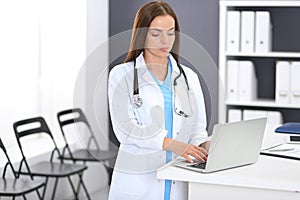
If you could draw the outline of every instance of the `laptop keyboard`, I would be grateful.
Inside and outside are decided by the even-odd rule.
[[[206,161],[205,163],[198,163],[190,166],[201,169],[205,169],[206,165]]]

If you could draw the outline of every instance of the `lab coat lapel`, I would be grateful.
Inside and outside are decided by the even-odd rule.
[[[142,77],[141,81],[141,85],[148,84],[150,84],[158,89],[160,89],[159,88],[149,71],[148,72],[147,66],[144,59],[143,54],[142,52],[137,58],[136,61],[136,68],[138,71],[139,77]]]

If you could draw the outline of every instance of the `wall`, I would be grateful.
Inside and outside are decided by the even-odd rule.
[[[80,90],[74,95],[80,99],[81,95],[85,95],[85,112],[94,132],[96,138],[99,144],[101,149],[105,150],[108,149],[108,116],[106,87],[107,89],[107,83],[108,65],[108,47],[106,44],[108,37],[108,15],[109,11],[108,4],[109,0],[87,0],[87,40],[86,59],[82,67],[80,76],[78,80],[79,86],[81,81],[84,86],[84,93],[81,94]],[[92,192],[108,184],[108,177],[105,169],[101,163],[93,163],[89,165],[89,169],[85,176],[90,192]]]
[[[0,34],[1,47],[0,51],[4,58],[0,60],[1,68],[0,83],[1,95],[1,121],[0,126],[2,131],[1,136],[5,145],[9,146],[8,152],[13,162],[18,162],[21,158],[12,127],[14,121],[42,115],[46,120],[60,148],[64,143],[58,125],[56,117],[57,112],[66,109],[79,106],[85,110],[96,133],[96,137],[104,149],[108,147],[107,136],[107,108],[105,95],[99,98],[99,104],[96,109],[89,104],[89,97],[94,97],[89,86],[89,73],[94,75],[94,71],[86,71],[87,55],[91,55],[95,48],[108,38],[108,0],[91,0],[87,1],[57,0],[16,0],[0,3],[0,23],[3,29]],[[97,190],[107,184],[107,176],[103,166],[99,163],[88,164],[88,170],[84,175],[84,179],[90,192]],[[37,162],[46,158],[46,153],[52,148],[46,148],[43,137],[39,137],[27,142],[29,149],[27,156],[32,163]],[[67,182],[62,181],[59,185],[56,200],[68,197],[72,198]],[[79,146],[84,138],[73,137],[74,145]],[[97,123],[96,118],[101,120],[101,129]],[[0,167],[4,164],[1,159]],[[107,58],[103,53],[101,57]]]

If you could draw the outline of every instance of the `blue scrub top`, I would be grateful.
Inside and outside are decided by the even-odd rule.
[[[172,89],[172,77],[171,79],[172,71],[172,65],[170,59],[168,59],[168,72],[165,80],[163,83],[158,80],[153,73],[149,70],[149,71],[153,78],[156,82],[160,89],[163,95],[164,99],[164,103],[165,121],[165,128],[167,131],[167,136],[168,138],[172,138],[173,126],[173,118]],[[170,198],[171,184],[171,180],[165,180],[165,185],[164,200],[169,200]],[[172,159],[172,152],[168,151],[166,151],[166,163],[170,162]]]

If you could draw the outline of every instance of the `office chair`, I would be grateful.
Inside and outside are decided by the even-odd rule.
[[[107,151],[101,150],[95,138],[95,136],[87,119],[83,112],[80,108],[73,108],[75,109],[70,109],[62,111],[57,114],[57,117],[62,134],[66,144],[63,150],[61,159],[67,160],[71,160],[75,163],[76,161],[89,162],[102,162],[104,165],[109,175],[109,184],[110,180],[112,171],[112,167],[108,166],[104,161],[112,161],[116,158],[117,154],[117,150],[111,150]],[[89,130],[87,146],[86,148],[79,149],[72,151],[69,145],[64,128],[65,126],[73,124],[80,123],[80,122],[85,124]],[[92,148],[92,141],[94,144],[95,148]]]
[[[20,174],[29,175],[32,179],[36,176],[43,177],[45,178],[45,187],[47,187],[48,179],[50,178],[54,178],[55,182],[52,195],[52,200],[56,199],[55,198],[56,189],[58,184],[59,178],[67,178],[70,184],[72,190],[75,196],[75,199],[78,199],[78,197],[80,186],[82,186],[88,199],[91,199],[85,185],[82,179],[83,172],[87,169],[87,165],[68,164],[61,162],[63,161],[57,162],[53,162],[53,159],[55,152],[60,156],[61,156],[60,152],[57,147],[56,143],[50,130],[43,117],[37,117],[36,118],[32,118],[19,121],[14,123],[13,126],[19,147],[22,154],[22,159],[20,163],[19,169],[17,173]],[[21,138],[31,135],[36,134],[40,134],[44,133],[50,137],[54,146],[54,148],[51,153],[50,161],[42,161],[30,166],[27,161],[23,150],[22,145]],[[79,182],[76,191],[74,185],[71,180],[71,176],[75,175],[77,174],[79,178]],[[22,170],[23,162],[27,170],[28,171]],[[35,127],[31,128],[34,124],[39,124],[39,127]]]
[[[1,139],[0,140],[0,147],[2,150],[5,156],[7,161],[4,167],[3,174],[2,172],[2,177],[0,180],[0,199],[3,195],[3,197],[12,197],[12,199],[16,199],[14,198],[22,195],[24,200],[26,200],[26,194],[36,191],[39,199],[41,200],[45,197],[39,193],[39,189],[45,186],[45,185],[44,181],[38,180],[22,179],[17,177],[17,175],[15,171],[8,155],[5,147]],[[6,178],[6,172],[8,165],[11,169],[12,173],[14,176],[14,178]]]

